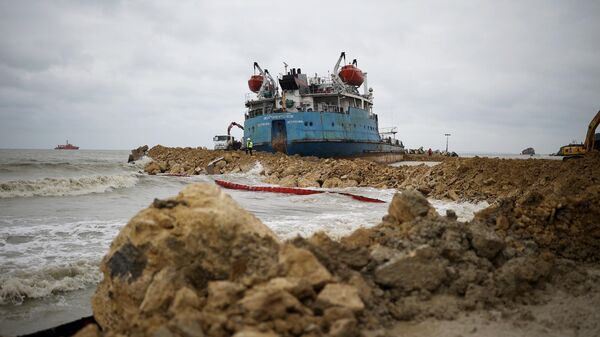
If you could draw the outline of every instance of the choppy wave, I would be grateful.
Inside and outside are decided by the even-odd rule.
[[[98,267],[98,262],[93,262],[82,261],[62,266],[57,266],[35,271],[13,273],[0,275],[0,304],[7,304],[20,305],[25,299],[41,298],[57,293],[78,290],[98,283],[102,280],[102,275]]]
[[[93,193],[102,193],[122,188],[129,188],[134,186],[138,183],[139,179],[133,172],[128,174],[112,175],[100,175],[66,178],[45,178],[33,180],[17,180],[0,183],[0,198],[26,197],[41,196],[58,196],[81,195]]]

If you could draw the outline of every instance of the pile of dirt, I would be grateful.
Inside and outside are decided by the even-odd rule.
[[[208,163],[216,159],[223,158],[215,164],[217,173],[230,173],[250,170],[258,160],[263,166],[264,182],[289,187],[320,187],[327,188],[365,186],[380,188],[416,189],[428,197],[468,201],[484,201],[492,202],[505,197],[520,198],[535,191],[543,195],[574,196],[588,193],[587,189],[599,184],[600,156],[598,152],[590,153],[584,159],[565,161],[533,159],[463,158],[448,158],[441,163],[431,167],[425,165],[393,167],[361,159],[324,159],[257,152],[254,156],[249,156],[240,151],[220,151],[186,148],[170,148],[155,146],[148,153],[155,160],[144,169],[151,174],[163,173],[180,174],[205,174]]]
[[[158,145],[153,147],[148,152],[148,156],[154,160],[145,166],[145,171],[151,175],[162,173],[181,175],[195,175],[207,173],[206,167],[212,161],[218,158],[225,158],[218,168],[220,173],[234,173],[249,169],[255,162],[261,158],[261,153],[254,157],[250,157],[239,151],[209,150],[205,148],[193,148],[189,147],[183,148],[171,148]]]
[[[510,240],[494,231],[498,212],[483,213],[471,223],[458,222],[452,210],[444,216],[439,216],[420,192],[411,190],[395,195],[381,224],[369,229],[360,229],[336,242],[321,232],[307,239],[299,238],[286,242],[279,241],[271,231],[214,185],[198,184],[189,186],[173,199],[158,200],[137,215],[121,230],[101,264],[104,278],[93,298],[94,315],[103,331],[91,326],[81,331],[79,336],[237,336],[386,336],[385,328],[398,321],[431,317],[451,319],[464,311],[493,307],[508,310],[516,303],[534,303],[539,300],[536,294],[549,282],[559,285],[567,284],[566,290],[583,289],[600,278],[588,275],[572,261],[558,257],[549,250],[527,244],[516,237]]]

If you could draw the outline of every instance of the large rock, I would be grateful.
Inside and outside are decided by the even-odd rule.
[[[149,148],[148,145],[144,145],[132,150],[131,149],[131,153],[128,158],[128,163],[136,161],[143,157],[145,155],[146,155]]]
[[[483,224],[479,223],[475,223],[470,227],[471,239],[471,243],[477,254],[478,255],[490,259],[494,258],[505,246],[504,242],[495,231],[487,227]]]
[[[311,252],[305,249],[296,247],[291,244],[284,244],[281,249],[279,255],[279,263],[283,273],[288,277],[297,278],[301,278],[305,280],[313,286],[321,286],[332,279],[332,275],[317,259]]]
[[[380,266],[375,271],[375,281],[379,284],[389,287],[399,288],[407,291],[425,289],[431,291],[437,289],[442,282],[446,280],[447,276],[446,271],[446,263],[441,259],[433,257],[433,258],[421,256],[418,250],[405,255],[399,256]]]
[[[317,297],[317,305],[323,308],[335,306],[343,307],[355,312],[362,311],[364,308],[364,304],[359,296],[358,289],[352,285],[332,283],[333,284],[327,284]]]
[[[320,187],[320,185],[318,181],[309,179],[304,177],[300,177],[297,181],[297,186],[302,188],[313,187]]]
[[[281,186],[286,187],[297,187],[297,179],[296,177],[292,175],[289,175],[284,177],[277,183]]]
[[[535,151],[534,148],[530,147],[527,148],[521,151],[521,154],[524,155],[535,155]]]
[[[507,297],[513,297],[518,296],[536,286],[537,283],[545,278],[550,274],[553,265],[551,262],[535,256],[524,256],[511,259],[495,272],[495,276],[496,286],[500,294]]]
[[[310,313],[310,310],[303,305],[298,299],[288,292],[280,289],[261,289],[258,291],[251,291],[240,301],[240,305],[249,316],[257,320],[262,320],[262,321],[285,318],[288,312],[294,312],[304,314]]]
[[[273,276],[276,271],[279,244],[275,234],[251,214],[244,210],[216,186],[208,184],[197,184],[186,187],[175,199],[155,200],[152,206],[138,213],[121,231],[111,245],[110,251],[103,259],[100,267],[104,277],[92,299],[92,305],[95,318],[103,330],[124,331],[133,325],[158,324],[164,320],[166,309],[173,305],[177,296],[176,290],[186,287],[201,294],[211,281],[224,280],[245,284],[264,281]],[[219,305],[226,305],[229,296],[238,296],[236,286],[229,287],[225,284],[216,284],[211,291],[212,296]],[[183,299],[191,297],[183,293],[179,302],[197,302],[197,299]]]
[[[419,192],[415,190],[408,190],[395,194],[389,207],[388,214],[390,215],[400,223],[407,222],[419,217],[425,216],[430,212],[435,212],[425,197]]]
[[[151,175],[155,175],[159,173],[161,173],[161,168],[159,164],[157,162],[153,161],[151,162],[145,166],[144,171]]]
[[[323,183],[322,187],[325,188],[334,188],[343,186],[343,183],[341,179],[337,177],[330,177],[332,178],[327,178]]]

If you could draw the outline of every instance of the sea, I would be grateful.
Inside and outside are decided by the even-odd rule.
[[[261,181],[262,166],[258,163],[249,172],[214,176],[201,175],[192,177],[148,176],[141,171],[150,159],[144,158],[134,163],[127,163],[129,151],[111,150],[18,150],[0,149],[0,336],[13,336],[31,333],[75,320],[92,314],[90,299],[102,277],[98,266],[113,239],[133,215],[150,205],[155,198],[164,198],[175,195],[188,184],[201,183],[214,183],[214,178],[243,184],[264,185]],[[336,238],[350,233],[357,228],[377,225],[386,212],[395,190],[356,187],[336,190],[384,200],[387,203],[365,203],[340,194],[326,193],[306,196],[230,190],[226,190],[240,205],[257,217],[283,239],[299,236],[307,237],[320,230]],[[485,202],[475,204],[429,200],[442,215],[448,209],[453,209],[461,220],[470,220],[475,212],[488,206]]]

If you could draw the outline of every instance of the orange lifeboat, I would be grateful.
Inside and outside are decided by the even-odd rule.
[[[362,71],[353,64],[349,64],[342,67],[341,72],[340,70],[339,75],[343,82],[349,85],[356,86],[360,86],[364,81],[364,76]]]
[[[261,87],[264,80],[264,77],[261,75],[252,75],[250,79],[248,81],[248,85],[250,90],[255,93],[259,91]]]

